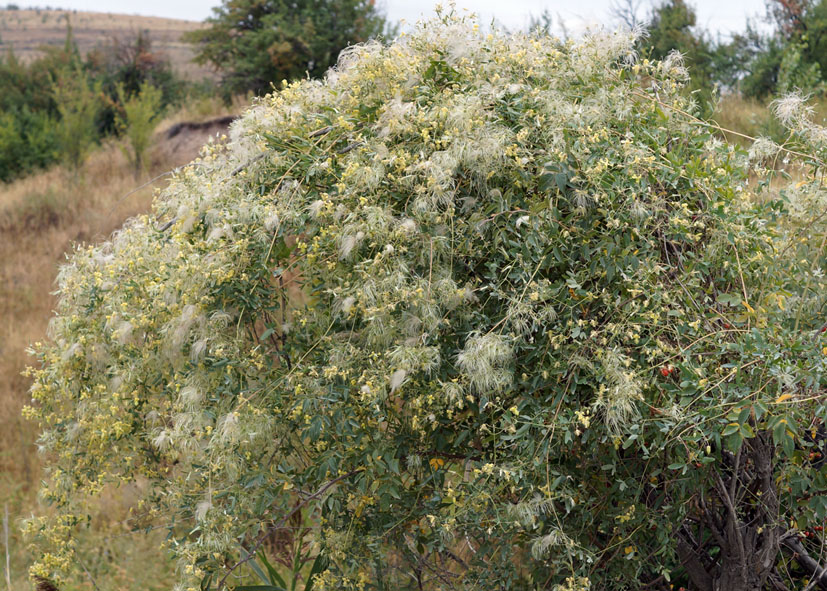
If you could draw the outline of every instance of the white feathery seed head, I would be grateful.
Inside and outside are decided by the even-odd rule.
[[[511,382],[512,378],[509,366],[513,353],[505,338],[494,332],[484,333],[475,332],[468,336],[464,349],[457,355],[457,364],[467,378],[472,389],[477,393],[500,392],[506,389]]]

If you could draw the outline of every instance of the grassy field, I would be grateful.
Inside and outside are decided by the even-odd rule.
[[[32,60],[41,53],[43,46],[61,46],[66,40],[67,23],[71,24],[74,36],[82,55],[98,46],[109,43],[114,39],[122,43],[142,31],[148,31],[155,50],[168,56],[176,72],[183,77],[193,80],[198,80],[212,75],[212,71],[191,62],[193,54],[190,46],[180,39],[183,33],[201,28],[205,25],[199,22],[144,16],[63,10],[23,9],[17,10],[0,10],[0,52],[12,49],[22,61]]]
[[[726,95],[722,98],[712,120],[724,129],[731,130],[754,137],[770,137],[781,144],[787,138],[783,128],[773,116],[771,103],[764,102],[735,95]],[[813,109],[813,115],[815,122],[823,125],[827,119],[827,100],[814,98],[809,101]],[[725,133],[726,139],[748,147],[749,141],[737,135]]]
[[[170,116],[158,128],[145,175],[139,182],[115,141],[108,142],[90,156],[77,182],[67,171],[59,167],[4,185],[0,183],[0,520],[8,506],[10,537],[8,543],[0,536],[0,564],[4,564],[7,548],[11,559],[12,590],[30,589],[26,569],[33,559],[18,532],[21,519],[40,509],[35,496],[41,470],[35,448],[36,426],[23,421],[19,411],[28,400],[29,381],[21,373],[30,361],[25,351],[30,343],[45,338],[55,299],[52,293],[58,266],[77,244],[102,241],[129,217],[149,210],[155,188],[163,186],[163,178],[133,193],[135,188],[166,171],[191,161],[208,138],[224,131],[220,125],[185,131],[169,139],[164,131],[177,122],[207,120],[241,111],[241,104],[228,109],[217,101],[202,101]],[[93,533],[77,540],[83,561],[83,577],[62,589],[117,590],[170,588],[166,575],[172,567],[157,550],[163,531],[149,537],[130,533],[126,508],[134,491],[125,488],[107,494],[92,525]],[[0,575],[0,588],[6,587]]]

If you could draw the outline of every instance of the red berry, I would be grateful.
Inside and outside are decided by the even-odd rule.
[[[665,367],[664,367],[662,368],[661,368],[660,372],[663,377],[668,377],[670,373],[670,372],[669,368]]]

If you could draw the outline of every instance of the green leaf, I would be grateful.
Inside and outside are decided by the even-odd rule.
[[[638,434],[631,434],[623,444],[623,449],[628,449],[634,442],[638,438]]]
[[[286,583],[275,568],[269,561],[265,553],[262,550],[258,555],[268,572],[269,578],[268,582],[272,584],[276,584],[281,586],[285,588],[287,587]]]
[[[304,591],[312,591],[314,584],[314,576],[323,572],[327,567],[328,561],[326,557],[320,553],[316,557],[309,573],[308,572],[307,581]]]
[[[724,438],[735,433],[738,432],[740,427],[738,423],[733,422],[728,424],[722,431],[721,434]]]
[[[750,416],[752,410],[750,406],[745,406],[739,413],[737,421],[740,425],[744,425]]]
[[[787,457],[792,457],[795,451],[795,447],[794,438],[791,436],[789,431],[785,430],[784,435],[782,439],[782,448],[784,452]]]

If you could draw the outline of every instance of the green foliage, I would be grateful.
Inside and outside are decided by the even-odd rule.
[[[801,54],[801,60],[805,63],[815,63],[823,72],[827,66],[827,40],[825,36],[827,32],[827,4],[822,0],[798,0],[793,2],[776,0],[770,3],[770,14],[776,22],[777,29],[774,34],[785,43],[796,47]]]
[[[55,146],[56,141],[54,120],[48,114],[32,112],[25,107],[19,111],[0,112],[0,181],[8,181],[21,174],[47,166],[57,160],[58,152]]]
[[[117,116],[117,125],[128,144],[129,148],[124,151],[133,167],[136,179],[144,169],[144,159],[151,140],[152,135],[161,114],[162,96],[162,90],[145,81],[136,94],[129,97],[123,85],[117,86],[117,93],[120,110]]]
[[[72,73],[65,73],[56,82],[54,88],[55,99],[60,119],[56,129],[57,143],[63,160],[74,174],[78,174],[86,157],[98,139],[96,117],[101,107],[101,83],[90,85],[90,81],[86,73],[79,69]]]
[[[123,131],[116,123],[119,111],[123,115],[118,88],[123,87],[123,95],[129,97],[139,94],[143,86],[150,85],[160,90],[159,109],[180,101],[184,90],[183,83],[174,76],[168,60],[153,52],[148,34],[140,33],[132,40],[113,42],[110,46],[91,52],[82,60],[69,27],[63,48],[44,48],[44,55],[28,64],[21,63],[11,52],[0,58],[0,129],[0,181],[6,181],[63,160],[73,167],[79,165],[92,143],[101,137]],[[90,97],[81,90],[84,83],[99,99],[83,102]],[[91,116],[92,128],[85,126],[82,117]],[[62,121],[64,111],[70,113],[72,120]],[[75,145],[74,136],[79,131],[80,144]]]
[[[59,151],[56,147],[55,122],[59,115],[53,92],[54,80],[62,72],[78,66],[77,55],[70,42],[71,37],[67,36],[67,45],[62,49],[51,49],[41,58],[30,64],[22,64],[11,51],[0,58],[0,79],[4,80],[0,87],[0,125],[3,129],[0,141],[0,181],[6,181],[53,163],[59,159]]]
[[[761,99],[773,96],[776,91],[780,67],[784,54],[784,41],[773,36],[767,36],[749,26],[745,34],[735,36],[729,44],[720,47],[718,53],[726,62],[720,70],[724,74],[725,86],[738,91],[748,97]]]
[[[689,115],[680,59],[634,63],[635,36],[618,33],[563,43],[553,38],[482,31],[450,15],[426,23],[388,47],[375,43],[350,48],[324,80],[299,81],[264,99],[235,125],[227,147],[214,146],[170,183],[151,214],[134,220],[105,244],[79,250],[59,275],[60,300],[48,344],[38,346],[31,416],[42,424],[41,447],[51,460],[43,496],[55,505],[54,517],[32,518],[27,529],[40,536],[42,559],[31,574],[53,578],[73,565],[72,531],[85,520],[84,502],[109,484],[142,478],[152,483],[136,514],[135,528],[167,523],[184,589],[285,588],[289,577],[314,562],[314,589],[635,589],[664,586],[757,591],[771,579],[792,589],[805,587],[804,556],[818,555],[827,510],[824,435],[827,344],[824,333],[826,196],[821,179],[824,130],[810,122],[800,97],[778,102],[776,113],[794,135],[797,152],[811,154],[812,176],[778,194],[757,195],[765,166],[781,148],[762,140],[747,154],[716,139],[707,125]]]
[[[160,106],[165,108],[178,103],[182,100],[185,88],[183,81],[175,77],[169,60],[153,50],[149,32],[141,31],[134,38],[123,40],[113,39],[111,43],[88,53],[84,65],[92,78],[100,82],[107,100],[98,120],[98,126],[101,134],[119,133],[117,119],[121,101],[118,88],[123,87],[126,97],[138,94],[144,85],[150,85],[161,90]]]
[[[210,28],[189,32],[186,38],[196,46],[198,62],[211,64],[223,73],[223,84],[227,95],[252,91],[259,95],[270,91],[274,84],[307,76],[318,77],[334,64],[340,52],[349,45],[362,42],[380,35],[386,30],[386,22],[377,9],[374,0],[302,0],[291,2],[283,0],[224,0],[222,6],[214,9],[215,15],[208,19]]]
[[[719,46],[717,53],[728,56],[728,63],[720,69],[729,86],[739,90],[748,97],[763,98],[782,95],[793,90],[817,93],[823,92],[822,76],[827,63],[827,4],[821,0],[805,0],[793,2],[768,1],[768,12],[775,22],[776,29],[769,34],[761,33],[749,25],[745,34],[735,36],[729,44]]]
[[[823,87],[822,77],[819,63],[805,61],[804,54],[807,46],[800,42],[791,42],[785,47],[779,68],[778,81],[776,88],[777,94],[782,95],[797,91],[808,93],[820,93]]]

